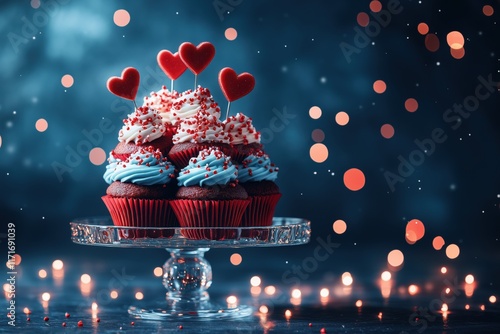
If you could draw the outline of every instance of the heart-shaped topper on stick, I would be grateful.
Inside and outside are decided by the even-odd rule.
[[[194,89],[196,89],[197,80],[197,76],[206,68],[215,56],[215,48],[212,43],[207,42],[203,42],[196,46],[193,43],[185,42],[180,45],[179,50],[179,54],[181,59],[184,63],[195,75],[195,84]]]
[[[228,101],[228,106],[226,115],[226,119],[227,119],[229,112],[231,102],[236,100],[246,95],[252,91],[255,85],[255,79],[250,73],[244,72],[239,75],[231,68],[227,67],[220,70],[218,79],[220,86],[224,95]]]
[[[132,100],[137,109],[137,106],[135,100],[139,86],[140,80],[140,75],[137,69],[130,67],[126,67],[122,72],[121,77],[117,77],[115,76],[108,79],[107,83],[107,87],[110,92],[118,96],[128,100]]]
[[[182,60],[178,52],[173,54],[167,50],[163,50],[158,53],[157,57],[157,61],[159,66],[163,71],[171,80],[171,91],[173,91],[174,80],[178,78],[184,73],[187,68],[186,64]]]

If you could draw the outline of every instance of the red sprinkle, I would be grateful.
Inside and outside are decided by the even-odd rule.
[[[129,324],[132,326],[136,325],[135,324],[135,322],[133,321]]]
[[[184,326],[180,325],[179,324],[178,329],[182,329],[181,330],[184,328],[182,327]]]
[[[66,325],[66,322],[63,322],[62,325],[62,327],[66,327],[67,323]]]
[[[320,333],[327,333],[326,329],[325,328],[321,328]]]
[[[79,328],[80,327],[83,327],[83,321],[81,320],[79,320],[77,324]]]
[[[67,318],[71,317],[70,316],[70,315],[67,311],[65,314],[66,319]]]
[[[26,320],[29,322],[30,320],[29,316]]]
[[[46,316],[42,319],[45,321],[49,321],[49,317]]]
[[[99,322],[101,321],[100,318],[96,318],[96,322],[100,323]]]
[[[309,323],[308,326],[311,327],[314,325],[311,323]]]

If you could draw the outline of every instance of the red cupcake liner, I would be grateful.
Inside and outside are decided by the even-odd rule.
[[[278,193],[278,194],[255,196],[250,196],[251,201],[244,213],[242,217],[241,226],[243,227],[266,226],[271,226],[275,209],[278,202],[282,195]],[[252,230],[252,231],[243,229],[241,236],[244,237],[249,237],[263,239],[267,239],[268,233],[268,229],[263,229],[262,231]]]
[[[241,218],[247,207],[250,203],[250,199],[242,200],[199,200],[180,199],[171,201],[171,205],[179,221],[181,227],[239,227],[241,222]],[[222,230],[216,229],[205,229],[201,230],[191,229],[181,229],[181,234],[187,238],[199,240],[201,239],[216,240],[233,239],[237,237],[237,229],[227,229]]]
[[[178,221],[172,209],[169,204],[170,200],[160,199],[142,199],[119,197],[114,197],[106,194],[102,199],[109,211],[114,225],[117,226],[143,227],[174,227],[178,226]],[[174,233],[174,229],[162,230],[151,229],[145,230],[132,229],[120,229],[119,233],[121,237],[127,239],[142,238],[147,237],[151,238],[166,237],[172,237]]]
[[[194,157],[197,157],[201,149],[208,148],[208,146],[204,147],[200,145],[201,146],[198,146],[176,152],[170,152],[168,155],[169,160],[174,163],[174,164],[177,168],[181,169],[188,165],[189,164],[189,160]]]

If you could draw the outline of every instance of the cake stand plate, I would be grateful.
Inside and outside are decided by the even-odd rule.
[[[301,218],[275,217],[271,226],[228,228],[179,228],[133,227],[113,226],[110,217],[97,217],[76,219],[70,223],[71,229],[71,238],[74,243],[85,245],[126,248],[165,248],[171,255],[163,267],[163,284],[167,290],[166,299],[159,308],[150,308],[146,309],[133,306],[129,306],[128,313],[138,318],[158,320],[171,320],[188,319],[192,320],[229,319],[235,319],[248,316],[253,313],[252,307],[244,305],[232,305],[222,306],[211,302],[207,290],[212,282],[212,268],[203,255],[211,248],[269,247],[299,245],[309,242],[311,232],[310,221]]]

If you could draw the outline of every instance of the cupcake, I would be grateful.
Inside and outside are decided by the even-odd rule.
[[[240,225],[242,216],[250,201],[244,188],[238,184],[237,179],[238,172],[236,166],[232,164],[230,159],[222,151],[215,147],[200,151],[197,157],[190,160],[188,165],[179,172],[178,181],[178,189],[175,200],[170,203],[179,221],[180,227],[236,227]],[[223,230],[211,229],[201,230],[185,229],[180,232],[186,237],[193,239],[206,239],[215,240],[230,239],[236,237],[236,230],[227,229]]]
[[[219,120],[220,111],[215,103],[210,106],[205,105],[192,116],[181,120],[177,124],[177,131],[173,138],[173,146],[168,154],[169,158],[178,168],[182,168],[188,165],[190,159],[197,156],[201,150],[214,146],[218,146],[220,150],[225,151],[229,150],[229,141],[224,132],[223,124]]]
[[[242,218],[241,226],[247,227],[258,226],[268,226],[272,225],[272,221],[275,208],[281,196],[279,189],[275,182],[279,169],[270,161],[269,156],[261,150],[255,152],[244,159],[242,163],[239,167],[238,176],[239,183],[247,192],[251,201]]]
[[[128,118],[124,120],[124,124],[119,133],[118,139],[119,143],[111,153],[114,157],[123,161],[140,148],[146,146],[150,146],[161,151],[162,155],[166,155],[172,146],[172,141],[165,134],[166,129],[162,122],[162,118],[158,111],[146,106],[137,108],[133,113],[128,115]]]
[[[228,138],[231,149],[230,155],[233,160],[239,163],[246,157],[254,152],[262,149],[262,146],[260,142],[261,134],[254,127],[252,124],[252,119],[241,113],[239,113],[234,116],[229,116],[223,123],[224,131]]]
[[[147,145],[138,149],[123,161],[110,154],[103,178],[109,185],[105,194],[102,198],[111,215],[114,225],[119,226],[146,227],[176,227],[176,218],[169,204],[177,190],[174,180],[175,176],[175,168],[162,154],[159,150]],[[156,230],[148,230],[144,235],[133,235],[137,237],[155,237],[162,236],[167,237],[173,235],[173,230],[165,230],[163,235]],[[131,232],[138,232],[132,228]]]

